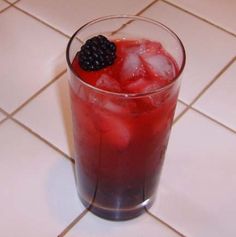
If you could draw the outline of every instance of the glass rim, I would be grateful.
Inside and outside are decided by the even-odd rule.
[[[126,97],[127,98],[142,97],[152,95],[158,93],[160,93],[166,90],[170,87],[175,84],[175,83],[181,76],[185,67],[186,61],[186,54],[184,46],[182,42],[175,32],[160,22],[147,17],[132,15],[124,14],[121,14],[117,15],[110,15],[97,18],[94,19],[84,24],[79,28],[75,32],[70,38],[66,49],[66,60],[70,70],[79,81],[90,89],[92,89],[102,94],[106,94],[112,96]],[[183,59],[179,71],[171,82],[161,87],[148,92],[129,93],[123,92],[114,92],[102,89],[99,88],[88,83],[84,81],[77,75],[73,69],[72,64],[70,60],[70,47],[74,39],[80,31],[98,22],[99,22],[111,19],[123,19],[121,18],[125,19],[145,21],[157,25],[161,27],[168,32],[176,39],[179,44],[182,51],[183,57]]]

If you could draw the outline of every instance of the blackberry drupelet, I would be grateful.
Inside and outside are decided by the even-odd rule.
[[[86,41],[84,45],[82,46],[80,51],[77,54],[78,60],[81,67],[83,69],[87,71],[94,71],[99,70],[113,64],[115,60],[116,56],[116,47],[114,43],[110,41],[104,36],[102,35],[98,35]]]

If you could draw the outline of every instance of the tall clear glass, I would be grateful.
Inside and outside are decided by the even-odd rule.
[[[97,19],[90,22],[81,27],[71,38],[68,44],[66,55],[68,65],[72,112],[75,154],[75,160],[78,194],[83,204],[91,211],[100,217],[112,220],[124,220],[133,218],[139,215],[152,205],[155,198],[156,192],[174,115],[180,84],[180,79],[185,63],[185,53],[183,45],[175,33],[162,24],[153,20],[136,16],[120,15],[122,16],[110,16]],[[99,89],[85,82],[77,76],[73,69],[72,64],[76,54],[87,39],[101,34],[112,40],[117,39],[147,39],[161,43],[177,62],[179,70],[172,82],[158,89],[144,93],[117,93]]]

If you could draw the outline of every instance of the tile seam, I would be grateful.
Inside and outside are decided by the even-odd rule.
[[[205,113],[191,106],[189,106],[183,110],[174,120],[173,125],[175,125],[179,119],[183,117],[185,113],[186,114],[189,110],[192,110],[203,116],[209,120],[215,123],[231,132],[235,134],[236,134],[236,130],[235,130],[221,122],[222,121],[217,120]]]
[[[206,91],[220,78],[230,67],[236,60],[236,56],[234,57],[226,64],[225,65],[223,68],[218,71],[218,72],[213,78],[202,90],[193,100],[190,104],[190,106],[191,106],[198,101],[200,97],[204,94],[205,94]]]
[[[174,124],[176,124],[186,113],[190,109],[192,109],[208,118],[209,119],[229,130],[232,132],[236,132],[235,131],[223,123],[222,123],[216,119],[213,118],[205,113],[202,112],[198,110],[193,107],[196,102],[197,102],[199,98],[201,98],[204,93],[223,75],[236,60],[236,56],[235,56],[227,63],[225,65],[213,78],[196,96],[192,101],[192,102],[188,104],[180,100],[181,102],[187,106],[175,119],[173,123]]]
[[[13,5],[19,2],[21,0],[17,0],[13,2],[11,2],[7,0],[2,0],[5,2],[11,5]]]
[[[159,1],[160,0],[154,0],[145,7],[140,10],[135,14],[133,15],[135,16],[139,16],[150,7],[155,4],[155,3]],[[117,29],[111,32],[110,36],[111,34],[111,36],[115,34],[126,27],[128,25],[134,21],[135,20],[129,20],[129,21],[123,24]]]
[[[149,4],[137,13],[134,15],[140,15],[148,9],[153,5],[158,2],[163,2],[184,12],[206,23],[225,32],[225,33],[229,34],[234,37],[236,37],[236,34],[204,18],[199,16],[196,14],[168,1],[169,0],[155,0]],[[19,7],[15,5],[15,4],[19,2],[20,0],[15,1],[17,2],[11,3],[5,0],[2,0],[8,3],[15,8],[31,17],[59,33],[68,38],[70,38],[70,36],[59,29],[53,26],[49,23],[41,19],[27,11],[26,11]]]
[[[0,121],[0,125],[4,122],[9,118],[10,118],[10,116],[4,109],[0,108],[0,112],[4,114],[3,115],[6,117],[1,120]]]
[[[153,1],[146,6],[135,14],[137,16],[139,16],[148,9],[159,1],[161,0],[155,0]]]
[[[233,129],[229,127],[223,123],[215,119],[203,112],[193,107],[188,108],[191,109],[196,112],[200,114],[211,121],[217,124],[231,132],[235,134],[236,134],[236,130]]]
[[[62,157],[66,158],[66,159],[74,164],[74,159],[73,159],[63,151],[53,144],[51,143],[46,139],[33,130],[32,129],[21,122],[13,117],[9,117],[9,119],[10,119],[23,128],[28,132],[33,135],[47,145],[51,148],[56,151],[62,155]]]
[[[68,232],[72,229],[73,229],[74,226],[78,224],[81,219],[88,213],[88,210],[86,209],[79,215],[66,227],[57,237],[62,237],[66,236]]]
[[[8,117],[3,118],[0,122],[0,126],[7,120],[10,118]]]
[[[172,226],[168,224],[168,223],[164,221],[160,218],[151,213],[150,211],[146,209],[146,213],[151,217],[160,223],[165,226],[172,231],[177,234],[181,237],[188,237],[182,233]]]
[[[59,29],[53,26],[49,23],[43,20],[29,12],[25,10],[20,7],[15,5],[15,4],[19,2],[21,0],[19,0],[10,5],[12,6],[18,10],[22,12],[36,20],[48,27],[57,32],[61,34],[67,38],[70,39],[70,36]],[[153,1],[147,5],[147,6],[140,10],[135,14],[133,15],[137,15],[137,16],[141,14],[146,10],[157,2],[161,0],[155,0]],[[4,1],[8,2],[6,0]]]
[[[11,118],[13,116],[28,104],[44,91],[51,85],[55,82],[66,73],[67,70],[65,69],[58,74],[51,80],[42,87],[35,93],[26,100],[12,112],[10,114]]]
[[[12,5],[9,5],[7,6],[1,10],[0,9],[0,14],[4,12],[10,8],[11,8]]]
[[[55,31],[61,35],[67,38],[68,40],[70,37],[70,36],[59,29],[53,26],[47,22],[34,15],[27,11],[13,4],[12,7],[13,7],[23,13],[37,21],[46,26]]]
[[[182,103],[183,105],[188,106],[189,104],[178,98],[178,102]]]
[[[205,18],[198,15],[180,6],[168,1],[169,0],[160,0],[163,2],[169,5],[186,13],[206,23],[226,33],[234,37],[235,39],[236,35],[236,34],[222,27],[217,24],[214,23],[210,21]]]
[[[2,112],[5,116],[9,116],[9,113],[5,111],[5,110],[0,107],[0,112]]]

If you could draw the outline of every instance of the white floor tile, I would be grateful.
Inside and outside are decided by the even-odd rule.
[[[208,236],[221,237],[223,236],[232,237],[236,236],[235,222],[236,216],[236,208],[235,204],[236,196],[236,159],[235,161],[236,148],[235,144],[236,138],[236,134],[233,133],[195,112],[190,110],[174,125],[166,155],[166,160],[163,169],[158,196],[156,201],[150,211],[159,217],[169,224],[174,227],[187,236],[198,237],[210,237]]]
[[[194,107],[206,114],[228,126],[236,131],[236,93],[235,95],[236,87],[236,82],[235,78],[236,72],[236,61],[206,92],[194,105]]]
[[[1,212],[0,219],[0,224],[1,236],[8,237],[16,236],[21,237],[31,236],[38,237],[49,237],[56,236],[78,215],[82,212],[83,208],[78,199],[76,189],[72,163],[35,137],[13,122],[9,120],[0,125],[0,155],[1,159],[0,166],[0,177],[1,195],[0,208]]]
[[[178,5],[179,6],[195,14],[208,20],[213,23],[222,27],[235,34],[236,34],[236,22],[235,13],[236,5],[236,1],[232,0],[227,0],[223,1],[219,0],[211,0],[199,1],[179,0],[168,0],[168,1]]]
[[[196,96],[231,59],[235,56],[236,46],[236,38],[194,17],[163,2],[159,2],[143,13],[146,16],[158,20],[168,26],[179,35],[185,46],[187,55],[185,71],[183,75],[182,86],[180,96],[181,100],[189,104]]]
[[[92,19],[108,15],[119,14],[135,14],[137,13],[150,3],[153,1],[149,0],[125,0],[115,1],[105,0],[101,1],[97,0],[90,1],[80,0],[70,0],[69,2],[66,0],[55,1],[51,0],[22,0],[16,5],[43,20],[64,32],[70,35],[80,27],[88,21],[92,20]]]
[[[0,95],[0,107],[9,112],[13,111],[54,77],[65,68],[65,57],[64,53],[67,41],[67,39],[61,35],[21,12],[13,8],[12,8],[0,14],[0,33],[1,37],[0,52],[0,62],[1,66],[0,75],[1,80]]]
[[[1,0],[0,1],[0,11],[4,10],[5,8],[9,6],[9,4]]]
[[[72,155],[72,130],[70,105],[70,101],[67,80],[67,75],[63,75],[59,80],[44,91],[26,106],[17,113],[14,117],[49,141],[69,155]]]
[[[147,214],[144,214],[141,216],[132,220],[121,222],[113,222],[101,219],[90,213],[88,213],[67,235],[69,237],[75,237],[79,236],[88,237],[111,237],[109,236],[116,237],[124,236],[131,237],[147,237],[145,236],[154,237],[158,236],[169,237],[178,237],[178,235],[168,228],[156,220],[151,217]]]
[[[5,116],[1,111],[0,114],[0,123],[5,117]]]

